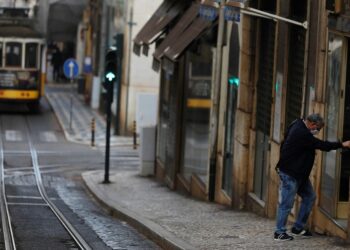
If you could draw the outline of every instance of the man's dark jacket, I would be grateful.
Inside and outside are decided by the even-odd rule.
[[[342,143],[336,142],[323,141],[313,136],[310,131],[306,126],[302,119],[298,119],[288,128],[284,138],[284,142],[281,147],[280,155],[280,159],[277,165],[279,170],[293,177],[297,180],[302,182],[308,179],[313,166],[315,155],[315,148],[324,151],[328,151],[342,147]]]

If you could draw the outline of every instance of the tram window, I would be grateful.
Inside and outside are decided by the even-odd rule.
[[[36,43],[27,43],[25,47],[25,67],[28,68],[36,68],[37,66],[37,56],[38,44]]]
[[[10,43],[6,43],[6,66],[9,67],[21,67],[22,48],[22,44],[21,43],[13,42],[8,42]]]

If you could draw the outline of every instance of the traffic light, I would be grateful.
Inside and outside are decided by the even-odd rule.
[[[103,86],[107,92],[107,97],[109,102],[113,102],[113,96],[114,82],[116,81],[117,75],[117,69],[118,65],[117,60],[117,51],[116,49],[112,47],[107,52],[105,58],[105,66],[104,77]]]
[[[236,85],[238,87],[240,83],[240,79],[238,77],[232,76],[228,78],[228,81],[230,85]]]

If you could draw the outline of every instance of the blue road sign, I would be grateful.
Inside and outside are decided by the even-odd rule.
[[[67,78],[71,79],[76,78],[79,72],[79,68],[77,62],[72,58],[68,58],[64,63],[63,68],[64,74]]]

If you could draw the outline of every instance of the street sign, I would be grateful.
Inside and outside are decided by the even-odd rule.
[[[77,62],[72,58],[68,58],[64,63],[63,68],[64,74],[67,78],[71,79],[76,78],[79,72],[79,68]]]
[[[224,17],[226,21],[231,21],[240,22],[240,8],[228,5],[224,7]]]
[[[241,9],[243,9],[243,11],[246,7],[246,4],[247,0],[230,0],[224,4],[224,17],[226,21],[229,21],[240,22],[240,17]]]
[[[204,19],[209,21],[213,21],[216,19],[218,15],[218,11],[219,5],[220,4],[216,3],[211,2],[209,3],[205,1],[202,3],[201,4],[199,9],[199,13],[200,17]]]

